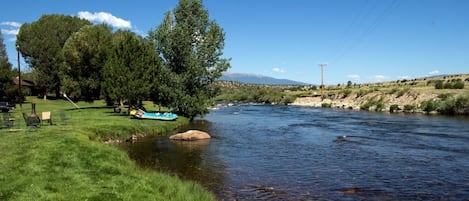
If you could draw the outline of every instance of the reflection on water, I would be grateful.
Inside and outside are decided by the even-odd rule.
[[[125,144],[130,156],[143,166],[177,175],[182,178],[197,181],[213,192],[222,200],[465,200],[469,198],[469,119],[437,116],[396,115],[350,111],[327,110],[314,108],[275,106],[257,106],[247,105],[227,108],[213,111],[202,120],[198,120],[188,127],[181,130],[197,129],[209,132],[214,137],[210,140],[195,142],[171,142],[165,137],[150,137],[132,144]]]

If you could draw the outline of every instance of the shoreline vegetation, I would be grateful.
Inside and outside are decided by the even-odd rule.
[[[112,108],[106,107],[105,101],[97,101],[93,103],[77,102],[82,109],[72,109],[74,105],[64,100],[45,100],[28,97],[21,109],[19,105],[11,112],[16,121],[14,127],[10,129],[1,127],[0,132],[0,152],[2,156],[0,163],[0,200],[201,200],[216,200],[215,196],[209,192],[200,185],[190,181],[184,181],[174,176],[152,170],[141,169],[134,161],[130,159],[125,151],[112,144],[103,143],[109,139],[127,139],[133,135],[166,135],[172,132],[177,128],[189,124],[189,119],[182,117],[175,121],[168,122],[132,119],[128,116],[113,112]],[[22,116],[23,112],[29,115],[31,111],[31,102],[36,103],[36,114],[40,115],[44,111],[51,111],[53,125],[44,124],[37,128],[30,128],[26,126]],[[151,108],[151,102],[146,102],[148,110],[157,110],[156,106]],[[64,111],[66,115],[66,121],[60,118],[60,111]]]
[[[408,80],[406,79],[387,82],[363,84],[353,84],[350,80],[348,83],[324,87],[324,95],[322,95],[321,88],[316,86],[276,86],[243,84],[234,82],[224,81],[217,83],[222,89],[222,94],[215,99],[219,101],[248,102],[271,104],[275,104],[331,108],[337,108],[366,111],[389,112],[427,113],[438,114],[461,115],[469,115],[469,74],[458,74],[456,75],[448,75]]]

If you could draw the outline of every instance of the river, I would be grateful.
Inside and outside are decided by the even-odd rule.
[[[171,142],[165,137],[147,137],[137,142],[123,145],[131,157],[141,166],[158,170],[200,183],[222,200],[469,200],[469,119],[458,117],[378,113],[290,106],[241,105],[213,110],[207,115],[182,130],[197,129],[209,132],[214,137],[207,141],[179,143]]]

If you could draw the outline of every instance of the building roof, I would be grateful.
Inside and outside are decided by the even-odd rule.
[[[27,86],[30,87],[34,86],[34,83],[31,81],[22,79],[21,81],[21,85],[23,86]],[[19,80],[18,76],[14,78],[13,81],[14,84],[17,85],[19,84],[18,80]]]

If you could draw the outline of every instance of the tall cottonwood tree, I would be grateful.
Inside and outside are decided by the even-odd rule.
[[[25,60],[34,71],[37,71],[38,80],[36,80],[36,84],[45,96],[49,92],[55,92],[56,96],[60,95],[61,80],[59,79],[60,66],[63,65],[64,59],[62,49],[69,36],[78,31],[81,27],[92,24],[88,21],[76,17],[64,15],[52,14],[50,15],[43,15],[37,21],[30,23],[24,23],[20,28],[17,38],[16,44],[18,48]]]
[[[14,85],[12,84],[12,80],[14,76],[14,72],[12,70],[12,64],[9,62],[3,38],[3,36],[0,29],[0,100],[5,99],[9,99],[14,98],[12,97],[18,93],[11,93],[15,91],[14,89]]]
[[[98,25],[87,25],[83,27],[78,31],[72,34],[64,44],[63,51],[65,62],[61,70],[62,91],[73,97],[81,99],[89,102],[100,99],[102,76],[101,72],[104,65],[107,60],[107,56],[111,45],[112,35],[113,35],[111,26],[103,24]]]
[[[152,86],[150,81],[158,79],[156,78],[158,69],[161,64],[160,58],[156,55],[152,44],[147,42],[133,32],[120,30],[115,33],[113,37],[112,42],[107,61],[104,66],[103,71],[103,76],[102,91],[104,96],[108,99],[117,101],[121,103],[125,100],[129,101],[132,104],[148,99]]]
[[[165,83],[171,83],[162,88],[170,93],[162,93],[166,98],[167,104],[177,110],[177,112],[188,117],[192,118],[198,115],[206,114],[211,100],[215,95],[215,91],[211,83],[230,67],[229,59],[222,58],[224,45],[224,39],[225,35],[222,28],[214,21],[209,20],[208,11],[204,9],[201,0],[180,0],[178,5],[172,13],[168,11],[162,24],[155,30],[150,31],[148,38],[155,43],[157,54],[162,58],[164,65],[163,69],[168,69]],[[152,97],[157,100],[160,97]]]

